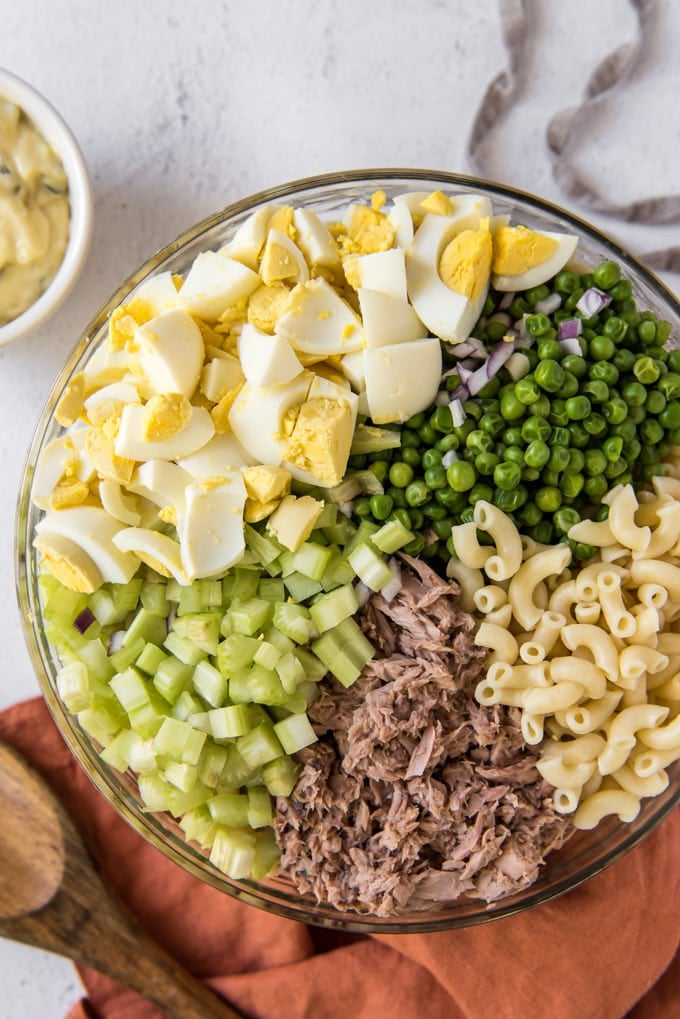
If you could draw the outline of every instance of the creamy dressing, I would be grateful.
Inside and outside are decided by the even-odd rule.
[[[14,319],[34,303],[53,279],[63,259],[68,239],[70,214],[67,177],[59,158],[23,112],[14,104],[0,98],[0,326]]]

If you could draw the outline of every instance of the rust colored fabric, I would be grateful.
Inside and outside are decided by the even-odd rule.
[[[440,934],[362,937],[323,931],[280,918],[234,900],[190,876],[137,835],[96,791],[66,748],[42,700],[34,699],[0,713],[0,739],[15,746],[46,778],[74,817],[105,876],[152,935],[184,965],[250,1019],[470,1019],[671,1019],[680,1015],[680,811],[676,811],[654,834],[612,867],[573,892],[524,914],[472,928]],[[80,970],[88,998],[71,1011],[69,1019],[163,1019],[160,1010],[92,970]]]

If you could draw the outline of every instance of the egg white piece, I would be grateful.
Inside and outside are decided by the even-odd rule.
[[[239,358],[246,380],[252,385],[262,387],[279,386],[288,382],[302,372],[303,366],[295,354],[288,340],[280,334],[270,335],[261,331],[249,323],[243,325],[238,344]]]
[[[211,359],[202,370],[200,381],[200,390],[210,402],[217,403],[228,392],[238,388],[246,380],[239,358],[226,354]]]
[[[161,568],[158,572],[165,572],[183,586],[187,586],[191,582],[184,569],[181,558],[181,550],[179,542],[162,533],[147,528],[137,527],[129,527],[123,529],[116,534],[113,540],[115,545],[121,552],[133,554],[153,568]]]
[[[31,489],[32,502],[41,509],[48,509],[51,494],[64,473],[67,469],[77,480],[87,484],[95,477],[95,471],[85,451],[85,441],[88,429],[82,427],[74,429],[67,434],[53,440],[45,446],[36,464]]]
[[[121,485],[111,480],[102,480],[99,485],[99,495],[103,508],[109,515],[125,524],[136,527],[141,521],[141,515],[137,507],[136,499],[122,489]]]
[[[313,210],[301,209],[296,208],[293,213],[293,223],[298,232],[298,244],[310,266],[315,265],[333,268],[339,265],[340,260],[337,244],[327,227]]]
[[[180,301],[178,295],[178,291],[171,272],[164,272],[143,282],[125,302],[142,302],[147,305],[148,318],[152,318],[163,312],[179,306]]]
[[[205,353],[203,341],[199,328],[189,314],[182,309],[174,309],[155,317],[137,329],[135,335],[135,361],[142,373],[145,381],[152,393],[181,393],[190,398],[198,385]]]
[[[309,269],[302,252],[287,234],[274,228],[270,228],[268,232],[261,258],[259,271],[262,281],[267,285],[284,278],[292,282],[306,282],[309,278]],[[276,248],[283,251],[296,268],[295,272],[282,276],[277,270],[279,257]]]
[[[255,271],[258,264],[258,260],[266,239],[268,224],[273,216],[281,207],[272,203],[252,212],[237,230],[232,239],[219,250],[218,254],[235,260]]]
[[[186,512],[179,532],[182,561],[185,572],[190,579],[206,578],[222,572],[230,567],[242,557],[245,547],[243,513],[246,497],[246,488],[240,472],[234,472],[217,485],[194,482],[186,489]]]
[[[242,468],[255,465],[257,461],[245,448],[239,441],[233,432],[223,434],[216,434],[198,451],[185,457],[178,458],[177,465],[189,474],[193,479],[202,480],[221,476]]]
[[[92,506],[78,506],[48,512],[36,526],[36,533],[56,534],[69,539],[81,548],[91,559],[99,571],[104,582],[119,583],[128,583],[139,566],[139,560],[132,553],[120,551],[112,542],[124,525],[110,516],[103,508]]]
[[[312,373],[305,371],[283,386],[267,388],[254,387],[246,383],[235,400],[229,415],[229,419],[234,435],[259,464],[275,466],[280,465],[287,438],[281,434],[284,414],[293,407],[306,399],[312,379]]]
[[[141,464],[136,468],[131,480],[127,487],[130,492],[142,496],[161,509],[171,506],[178,520],[182,517],[185,511],[185,493],[187,486],[193,482],[193,476],[181,466],[164,460],[151,460]]]
[[[129,353],[127,349],[112,350],[107,342],[101,344],[93,353],[83,370],[86,383],[86,390],[93,390],[104,386],[120,379],[125,375],[128,369]]]
[[[179,291],[182,304],[190,312],[209,322],[215,322],[226,309],[251,293],[262,283],[259,275],[247,266],[226,255],[214,252],[203,252],[196,257]]]
[[[314,375],[307,397],[308,401],[316,398],[332,400],[343,403],[349,408],[350,417],[340,433],[335,434],[334,441],[349,448],[355,428],[359,405],[359,397],[346,386],[318,375]],[[298,481],[315,486],[328,487],[322,480],[303,468],[283,458],[280,464]]]
[[[406,301],[386,293],[360,287],[358,293],[367,347],[375,347],[427,337],[427,330],[410,304]]]
[[[84,409],[88,416],[89,416],[95,407],[107,401],[119,401],[123,403],[139,403],[141,402],[138,390],[134,383],[126,381],[120,381],[103,386],[91,394],[84,402]]]
[[[376,424],[404,421],[427,407],[434,399],[439,387],[442,367],[441,345],[436,336],[409,342],[373,348],[367,348],[364,352],[366,384],[366,395],[370,416]]]
[[[346,354],[341,360],[340,365],[341,371],[356,393],[360,393],[365,390],[365,368],[364,353],[363,349]]]
[[[167,439],[151,440],[145,438],[145,408],[141,405],[126,405],[122,411],[119,430],[114,443],[116,455],[140,462],[157,459],[166,460],[174,460],[194,452],[202,447],[215,434],[215,428],[210,414],[205,408],[192,406],[189,420],[186,426]]]
[[[541,235],[556,241],[557,246],[549,257],[535,266],[527,268],[517,274],[507,275],[492,273],[491,282],[494,289],[505,292],[529,289],[541,285],[561,271],[574,254],[579,240],[575,235],[540,231]]]
[[[323,278],[319,277],[298,285],[292,290],[287,312],[280,317],[274,331],[288,340],[293,348],[304,353],[325,357],[342,354],[361,348],[365,344],[361,321],[354,311]]]
[[[361,256],[356,259],[356,267],[362,288],[379,292],[388,295],[404,302],[408,300],[407,291],[405,256],[402,248],[394,248]]]

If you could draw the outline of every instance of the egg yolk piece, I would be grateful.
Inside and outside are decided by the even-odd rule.
[[[353,415],[348,403],[323,397],[315,397],[302,404],[285,451],[285,459],[291,464],[309,473],[322,484],[331,487],[340,483],[345,472],[353,434]]]
[[[494,274],[509,276],[518,275],[544,262],[554,254],[559,244],[555,239],[522,226],[515,227],[501,226],[493,232],[493,251],[492,270]]]
[[[490,276],[493,252],[492,238],[487,224],[476,230],[464,230],[453,238],[445,248],[440,258],[439,273],[442,280],[450,289],[474,301],[478,298],[486,286]]]

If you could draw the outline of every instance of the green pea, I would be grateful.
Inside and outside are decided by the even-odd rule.
[[[518,464],[521,468],[525,462],[525,451],[523,447],[515,446],[509,446],[505,451],[504,460]]]
[[[563,506],[554,513],[552,518],[555,529],[557,533],[562,535],[567,534],[571,527],[578,523],[581,519],[578,511],[570,507]]]
[[[554,513],[562,505],[562,496],[559,488],[552,486],[546,486],[539,489],[535,494],[535,501],[538,508],[545,513]]]
[[[530,535],[534,540],[540,544],[552,544],[554,537],[554,529],[552,523],[546,520],[542,520],[531,529]]]
[[[595,286],[594,276],[592,272],[588,271],[580,274],[580,281],[582,286],[587,289],[591,288]]]
[[[658,444],[663,438],[664,433],[663,426],[655,418],[647,418],[642,423],[640,427],[640,433],[644,442],[653,445]]]
[[[516,321],[522,319],[524,315],[531,312],[531,306],[524,296],[518,295],[513,298],[513,299],[508,310],[512,319]]]
[[[672,330],[672,326],[670,322],[663,320],[656,320],[656,341],[658,345],[663,346],[671,335]]]
[[[407,505],[413,507],[420,507],[429,500],[431,493],[430,488],[422,481],[417,480],[410,483],[405,490],[405,494]],[[460,463],[460,466],[467,467],[469,466],[474,474],[474,469],[469,465]]]
[[[582,389],[582,393],[594,402],[601,403],[606,401],[610,396],[610,390],[608,385],[604,381],[598,380],[590,380],[583,385]]]
[[[519,380],[515,385],[514,396],[525,406],[533,404],[540,398],[541,394],[539,387],[533,378],[529,375]]]
[[[501,414],[492,412],[483,414],[478,423],[479,428],[489,434],[494,438],[504,430],[505,426],[505,421]]]
[[[424,480],[427,486],[433,490],[443,488],[447,485],[447,481],[446,470],[440,465],[426,469],[424,473]]]
[[[377,494],[370,497],[370,503],[371,513],[376,520],[383,521],[387,519],[392,511],[394,505],[393,500],[388,494]]]
[[[661,392],[657,390],[651,390],[648,394],[645,403],[645,408],[648,414],[658,415],[663,411],[666,406],[667,401]]]
[[[680,374],[672,371],[661,377],[658,383],[658,388],[668,400],[680,398]]]
[[[645,444],[642,447],[639,460],[642,465],[647,465],[652,464],[658,461],[658,453],[654,445]]]
[[[464,461],[456,461],[447,468],[446,476],[450,488],[457,492],[463,492],[468,491],[472,488],[476,481],[476,472],[473,465]]]
[[[602,450],[606,458],[609,462],[613,462],[619,459],[621,456],[623,448],[623,439],[619,436],[610,436],[602,442]]]
[[[540,361],[534,372],[534,378],[538,385],[547,392],[557,392],[563,384],[564,380],[564,371],[558,362],[552,360]]]
[[[665,466],[659,462],[656,463],[651,465],[647,465],[642,468],[642,477],[644,482],[650,482],[654,476],[665,476]]]
[[[623,458],[630,464],[634,464],[637,460],[639,458],[642,446],[640,442],[635,438],[623,443],[622,452]]]
[[[421,462],[421,457],[420,452],[416,449],[409,447],[401,451],[402,462],[413,468],[419,467]]]
[[[400,508],[406,508],[405,489],[392,486],[387,489],[387,494],[389,494],[393,500],[395,507]]]
[[[611,480],[621,477],[628,469],[628,464],[623,458],[619,458],[618,460],[608,463],[607,467],[605,470],[605,477]]]
[[[428,447],[433,445],[438,437],[436,430],[428,423],[426,423],[418,430],[418,434],[423,444]]]
[[[485,476],[492,475],[495,468],[501,461],[500,457],[494,453],[490,452],[482,452],[475,457],[474,466],[478,473]]]
[[[353,501],[352,512],[359,517],[370,517],[372,511],[369,497],[359,497]]]
[[[390,466],[388,462],[384,460],[375,460],[370,465],[370,469],[378,481],[382,483],[386,480]]]
[[[570,294],[580,288],[580,281],[578,276],[570,270],[561,270],[556,276],[554,281],[555,289],[560,292]]]
[[[564,370],[569,372],[577,378],[583,377],[588,372],[588,364],[585,358],[575,354],[571,354],[564,357],[561,362],[561,365]]]
[[[570,446],[581,449],[586,448],[590,442],[590,436],[582,423],[578,422],[570,422],[568,428],[570,436]]]
[[[397,508],[391,513],[391,518],[399,522],[408,530],[410,530],[412,526],[411,518],[409,512],[405,509]]]
[[[547,465],[549,469],[559,473],[563,471],[569,462],[569,450],[566,446],[556,445],[551,448],[549,461]]]
[[[644,405],[647,397],[647,391],[644,385],[637,381],[631,381],[624,386],[622,390],[622,397],[627,404],[632,407]]]
[[[522,469],[522,481],[528,481],[533,482],[538,480],[541,475],[540,470],[535,468],[529,467],[525,465]]]
[[[572,545],[572,552],[577,559],[581,561],[585,561],[592,558],[598,550],[596,547],[582,542],[574,542]]]
[[[672,443],[665,438],[657,445],[657,450],[660,460],[662,460],[670,454],[673,447],[673,443]]]
[[[439,539],[446,540],[451,536],[452,521],[448,516],[442,519],[432,521],[432,528]]]
[[[506,446],[522,445],[523,440],[521,428],[516,427],[505,429],[502,438]]]
[[[550,487],[559,487],[560,477],[560,473],[546,466],[542,471],[540,477],[544,485]]]
[[[406,428],[416,431],[422,427],[425,423],[426,419],[424,412],[420,412],[408,418],[405,424]]]
[[[417,556],[422,552],[425,545],[425,541],[424,537],[421,533],[417,533],[411,541],[404,546],[404,550],[408,555]]]
[[[512,490],[496,489],[494,493],[494,503],[502,510],[507,513],[512,513],[519,509],[526,501],[528,497],[528,492],[525,486],[520,484]]]
[[[654,343],[656,339],[656,323],[652,320],[642,320],[638,326],[637,332],[642,342],[647,345],[650,345]]]
[[[365,454],[354,454],[350,459],[351,466],[356,469],[363,469],[367,467],[368,463],[368,456]]]
[[[441,505],[445,506],[450,512],[459,513],[467,504],[467,498],[465,494],[453,491],[449,486],[448,488],[435,490],[434,495],[437,502]],[[413,513],[412,509],[410,512]]]
[[[601,334],[596,336],[589,342],[589,355],[595,361],[607,361],[612,358],[615,352],[615,346],[612,340],[606,335]]]
[[[646,356],[638,357],[633,366],[633,373],[638,381],[646,386],[657,382],[661,373],[659,367],[653,359]]]
[[[621,372],[630,372],[635,362],[635,355],[632,350],[625,348],[621,348],[616,351],[612,362],[617,369]]]
[[[569,449],[569,461],[565,469],[565,473],[574,474],[582,472],[585,464],[585,454],[579,449]]]
[[[521,481],[521,469],[518,464],[508,461],[503,461],[494,469],[493,478],[496,487],[504,491],[509,491],[517,487]]]
[[[601,405],[601,413],[610,424],[619,424],[625,419],[628,413],[628,406],[621,398],[615,398],[607,401]]]
[[[420,449],[420,439],[417,433],[406,428],[402,433],[401,442],[402,449],[411,448]]]
[[[566,409],[566,401],[558,397],[557,399],[553,400],[550,413],[548,417],[549,422],[555,426],[560,427],[565,427],[568,425],[569,419]]]
[[[556,426],[551,429],[550,436],[550,441],[553,446],[569,446],[570,442],[570,434],[568,428],[561,426]]]
[[[539,341],[537,351],[539,360],[552,360],[561,361],[565,353],[564,348],[560,342],[553,339]]]
[[[442,462],[442,452],[435,448],[424,451],[421,459],[423,468],[428,469],[434,467],[440,466]]]
[[[676,348],[669,352],[668,364],[670,371],[675,372],[680,371],[680,348]]]
[[[443,520],[448,515],[448,511],[445,507],[433,500],[425,504],[424,504],[422,508],[424,516],[429,520]]]
[[[579,286],[570,293],[564,302],[564,308],[570,310],[575,310],[579,301],[585,292],[585,288],[581,286],[579,281]]]
[[[505,392],[501,398],[501,413],[506,421],[513,421],[518,420],[523,417],[526,411],[526,407],[517,397],[516,392]]]
[[[547,443],[539,439],[534,439],[527,447],[524,454],[524,459],[526,464],[531,467],[539,469],[543,467],[547,463],[550,458],[551,453],[550,448]]]
[[[430,417],[430,426],[438,432],[443,433],[450,433],[453,428],[452,412],[449,406],[438,406]],[[422,437],[422,429],[420,433]]]
[[[618,383],[620,375],[619,369],[615,365],[609,361],[596,361],[589,369],[589,378],[593,380],[597,380],[605,382],[609,386],[614,386]]]
[[[518,515],[523,524],[528,527],[532,527],[538,524],[542,517],[542,511],[537,507],[535,502],[529,499],[521,508]]]
[[[609,292],[621,279],[621,272],[618,264],[612,261],[603,261],[593,269],[593,275],[595,286]]]
[[[646,417],[646,408],[643,406],[629,407],[628,417],[637,427]]]
[[[463,523],[468,523],[474,520],[474,506],[467,506],[460,512],[460,521]]]
[[[530,288],[525,291],[525,297],[532,309],[536,304],[546,299],[550,296],[550,290],[547,285],[542,284],[537,286]]]
[[[544,392],[538,401],[535,402],[531,407],[532,414],[538,416],[546,418],[549,416],[551,407],[550,400]]]
[[[540,440],[544,442],[550,437],[552,429],[550,423],[543,417],[532,415],[523,422],[521,429],[521,440],[527,443],[529,443],[536,439]]]
[[[581,421],[588,417],[592,409],[590,401],[584,394],[579,396],[574,396],[566,400],[566,413],[570,420]]]
[[[483,500],[489,502],[493,499],[493,488],[488,484],[481,482],[477,482],[469,492],[468,495],[468,502],[472,505],[479,501]]]
[[[570,373],[565,371],[564,383],[557,393],[558,398],[565,400],[576,395],[579,391],[579,382],[577,378]]]
[[[551,323],[548,316],[542,313],[535,313],[527,316],[525,320],[525,325],[527,330],[531,335],[539,337],[548,331],[551,327]],[[540,358],[540,350],[539,355]]]
[[[389,472],[389,478],[390,484],[397,488],[406,488],[412,482],[414,475],[413,467],[409,464],[404,462],[397,462],[391,465]]]
[[[583,473],[576,473],[564,473],[560,486],[562,492],[565,499],[576,499],[584,488],[585,480]]]
[[[616,435],[620,435],[625,442],[630,441],[636,437],[637,433],[636,425],[631,419],[630,415],[621,423],[612,427],[610,430],[611,434]]]
[[[494,446],[494,440],[490,434],[480,429],[474,429],[468,436],[466,440],[466,448],[473,451],[475,454],[485,452],[490,452]]]
[[[494,342],[501,341],[503,336],[507,333],[508,327],[507,323],[504,321],[493,320],[486,323],[486,332],[488,339]]]
[[[619,344],[624,338],[628,330],[628,324],[622,319],[615,315],[611,315],[604,324],[602,330],[603,334],[612,339],[615,344]]]
[[[459,445],[459,439],[455,434],[451,433],[443,436],[436,442],[435,448],[443,454],[452,450],[458,449]]]
[[[412,530],[418,531],[423,527],[425,518],[421,508],[414,507],[409,509],[409,513],[412,523]]]
[[[659,422],[665,429],[674,430],[680,428],[680,401],[674,400],[666,404],[666,405],[659,415]]]
[[[599,502],[602,497],[607,491],[609,487],[606,478],[601,474],[597,474],[599,475],[588,478],[585,483],[584,490],[589,499],[594,503]]]

